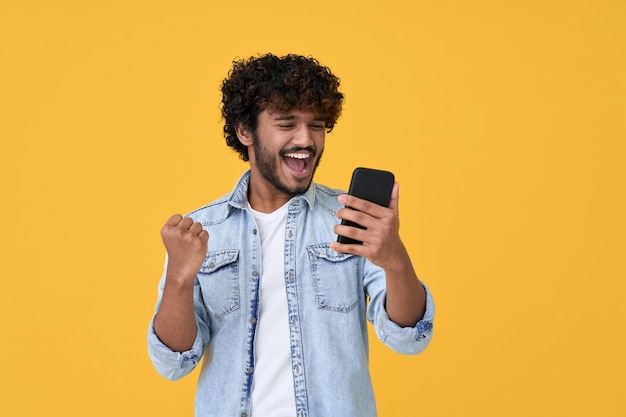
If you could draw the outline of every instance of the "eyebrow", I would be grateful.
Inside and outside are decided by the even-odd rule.
[[[275,117],[274,118],[275,121],[289,121],[297,119],[297,116],[293,115],[279,115]],[[313,119],[313,121],[318,122],[326,122],[326,119],[321,117],[317,117]]]
[[[280,115],[282,116],[278,116],[274,117],[274,120],[281,121],[288,120],[292,120],[296,118],[296,116],[294,115]]]

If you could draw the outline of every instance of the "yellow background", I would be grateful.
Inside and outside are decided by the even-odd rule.
[[[418,357],[399,357],[372,338],[371,362],[380,416],[626,416],[625,272],[626,4],[623,0],[487,1],[229,1],[1,1],[0,6],[0,131],[1,216],[0,355],[2,359],[0,416],[191,416],[196,374],[172,384],[155,373],[146,354],[146,329],[153,310],[164,254],[159,234],[162,223],[174,212],[187,212],[227,192],[246,166],[223,142],[218,104],[220,83],[234,58],[265,52],[312,54],[339,75],[347,100],[342,118],[331,136],[316,180],[345,189],[354,166],[393,169],[401,185],[401,230],[419,274],[434,293],[438,309],[434,339],[428,350]]]

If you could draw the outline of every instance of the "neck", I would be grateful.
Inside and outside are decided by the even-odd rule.
[[[280,196],[275,196],[272,198],[264,197],[257,195],[250,189],[248,196],[248,200],[251,207],[255,210],[262,213],[271,213],[281,207],[292,198],[283,194]]]
[[[275,188],[273,185],[266,181],[261,177],[252,172],[248,187],[248,201],[251,207],[255,210],[264,213],[270,213],[281,207],[290,200],[292,196],[284,193]]]

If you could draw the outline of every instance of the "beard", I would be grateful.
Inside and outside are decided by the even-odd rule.
[[[309,187],[312,181],[315,172],[321,160],[323,149],[320,153],[313,166],[310,167],[312,171],[309,181],[305,184],[291,188],[280,179],[278,175],[278,160],[277,155],[266,149],[261,142],[257,133],[253,133],[253,145],[254,149],[256,166],[263,178],[271,184],[275,188],[282,193],[290,197],[294,197],[304,193]],[[288,151],[291,152],[306,149],[304,148],[295,148]],[[316,155],[315,150],[311,148],[305,148],[311,151],[313,155]]]

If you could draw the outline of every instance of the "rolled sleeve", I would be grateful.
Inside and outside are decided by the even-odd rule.
[[[183,352],[175,352],[168,347],[159,339],[154,330],[154,317],[150,324],[148,332],[148,350],[150,358],[157,372],[164,377],[172,381],[177,380],[190,373],[198,364],[206,346],[203,342],[200,326],[197,323],[197,333],[193,344],[190,350]]]
[[[435,305],[431,294],[428,288],[422,283],[426,293],[426,309],[423,318],[413,327],[401,327],[389,319],[387,312],[382,308],[378,317],[378,322],[375,327],[377,335],[382,342],[398,353],[409,355],[415,355],[420,353],[429,345],[433,332],[433,326],[435,311]]]

